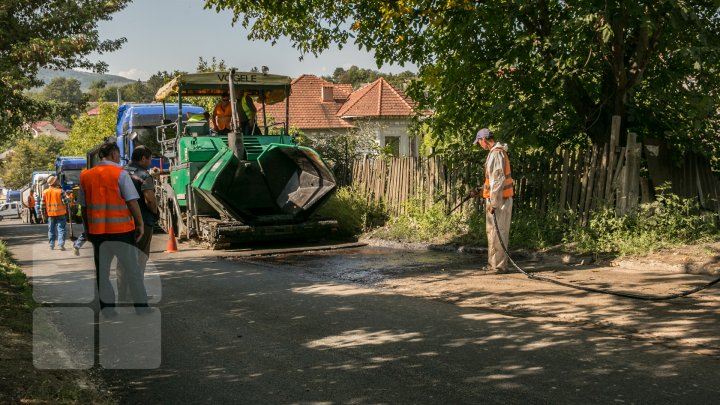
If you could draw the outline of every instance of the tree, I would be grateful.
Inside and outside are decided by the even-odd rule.
[[[353,65],[347,70],[341,67],[336,68],[333,73],[332,77],[324,77],[324,79],[337,83],[350,84],[356,89],[366,84],[373,82],[379,78],[383,77],[390,83],[397,88],[404,89],[406,84],[408,84],[411,80],[416,78],[416,74],[410,71],[406,71],[399,74],[384,73],[369,69],[364,69]]]
[[[456,146],[466,144],[470,134],[480,126],[492,126],[501,136],[534,145],[554,146],[563,142],[603,142],[609,138],[612,115],[621,116],[624,130],[699,147],[718,143],[720,85],[720,14],[715,0],[604,0],[530,0],[483,1],[473,0],[406,0],[397,2],[312,0],[301,2],[258,2],[247,0],[206,0],[205,7],[233,11],[234,21],[251,28],[250,39],[274,40],[287,35],[301,54],[322,52],[334,44],[341,46],[353,40],[356,45],[374,50],[377,64],[411,62],[419,66],[421,79],[408,90],[423,108],[435,110],[430,123],[437,134]]]
[[[152,102],[154,98],[155,92],[154,90],[138,79],[136,82],[130,83],[125,85],[120,88],[121,97],[123,101],[141,103],[145,103]]]
[[[41,99],[48,102],[57,103],[58,111],[65,112],[59,116],[64,123],[72,123],[72,116],[77,114],[84,110],[87,105],[87,101],[88,97],[82,92],[80,80],[74,79],[70,79],[62,77],[55,77],[43,88],[39,95]]]
[[[102,62],[92,62],[86,57],[94,52],[104,53],[118,49],[126,39],[108,40],[100,40],[96,22],[110,19],[112,14],[124,8],[130,0],[84,1],[46,0],[3,0],[0,6],[0,78],[0,134],[12,133],[26,123],[34,121],[53,112],[53,106],[47,102],[26,97],[23,90],[44,84],[37,79],[38,70],[43,67],[53,69],[70,69],[80,67],[101,73],[107,70],[107,65]]]
[[[94,102],[98,102],[102,100],[103,93],[107,86],[107,81],[100,79],[92,82],[89,87],[88,92],[88,96],[89,100]]]
[[[54,166],[55,160],[64,142],[54,137],[46,135],[41,135],[32,139],[22,139],[18,140],[14,148],[0,169],[0,176],[3,180],[6,187],[12,189],[18,189],[30,182],[30,178],[33,171],[44,170],[54,170]]]
[[[115,135],[117,118],[117,105],[110,103],[101,103],[99,106],[99,111],[98,115],[94,116],[83,114],[76,118],[73,126],[61,151],[63,155],[69,155],[84,156],[88,150],[103,142],[106,137]]]

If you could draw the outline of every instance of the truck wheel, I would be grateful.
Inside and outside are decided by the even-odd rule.
[[[163,200],[165,205],[164,212],[163,224],[166,232],[169,232],[169,227],[172,223],[173,230],[176,238],[181,239],[181,235],[184,235],[185,229],[184,221],[182,219],[182,214],[173,189],[169,184],[165,184],[162,189],[163,193],[162,192]]]
[[[170,220],[176,237],[178,240],[182,239],[182,235],[185,235],[185,225],[182,219],[182,213],[179,206],[178,201],[174,198],[169,200],[168,201],[168,211],[170,216]]]

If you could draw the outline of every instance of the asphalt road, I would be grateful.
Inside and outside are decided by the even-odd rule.
[[[716,403],[720,393],[720,359],[567,325],[541,322],[514,313],[460,307],[449,303],[400,295],[351,282],[346,274],[333,281],[310,276],[298,261],[295,273],[291,265],[223,259],[198,249],[175,256],[162,252],[166,235],[158,235],[151,257],[162,288],[154,290],[159,300],[156,321],[160,347],[158,368],[144,369],[102,370],[101,375],[124,404],[270,403],[450,403]],[[24,269],[55,291],[76,287],[77,295],[87,294],[78,285],[88,278],[89,248],[77,259],[69,252],[50,251],[44,246],[45,228],[0,221],[0,237],[5,240]],[[147,350],[148,344],[131,336],[123,341],[127,356]],[[337,266],[338,260],[328,259],[328,266]],[[135,321],[113,323],[117,328]],[[64,263],[48,270],[52,262]]]

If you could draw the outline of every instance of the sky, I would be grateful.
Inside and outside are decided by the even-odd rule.
[[[90,60],[102,60],[109,65],[109,73],[133,79],[145,80],[158,71],[170,71],[177,70],[195,72],[199,57],[209,60],[214,57],[239,70],[249,70],[254,67],[268,66],[271,73],[296,77],[304,74],[331,75],[337,67],[348,68],[353,65],[389,73],[398,73],[406,70],[417,71],[415,65],[385,65],[379,68],[375,63],[373,54],[359,49],[353,44],[347,44],[339,51],[336,46],[315,57],[311,54],[305,55],[303,61],[299,60],[300,53],[291,47],[289,39],[281,38],[274,47],[269,42],[251,41],[247,39],[248,30],[239,25],[232,27],[232,13],[228,11],[217,13],[213,10],[204,10],[204,0],[135,0],[122,11],[114,15],[112,21],[102,21],[97,25],[101,39],[114,39],[125,37],[127,41],[120,50],[102,55],[91,55]]]

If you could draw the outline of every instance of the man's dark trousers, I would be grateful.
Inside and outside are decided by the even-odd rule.
[[[110,281],[110,269],[113,258],[118,258],[118,280],[123,279],[128,285],[132,298],[132,303],[136,306],[147,306],[147,295],[138,264],[138,249],[135,245],[135,231],[118,234],[88,234],[88,240],[92,243],[94,256],[98,292],[101,308],[115,306],[115,294]]]

